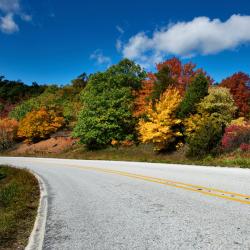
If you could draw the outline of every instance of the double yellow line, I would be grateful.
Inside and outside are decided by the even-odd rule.
[[[117,170],[99,168],[93,167],[89,167],[73,166],[73,167],[84,170],[88,170],[101,172],[119,175],[122,176],[126,176],[131,178],[138,179],[150,182],[152,182],[164,185],[187,190],[200,193],[202,194],[216,197],[246,204],[250,205],[250,196],[248,195],[231,192],[226,191],[207,187],[189,184],[181,182],[174,181],[166,179],[159,178],[147,176],[120,171],[115,171]]]

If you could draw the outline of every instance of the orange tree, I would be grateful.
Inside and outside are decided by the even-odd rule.
[[[0,119],[0,150],[2,150],[6,149],[12,145],[17,136],[18,125],[18,121],[6,118],[4,119]]]
[[[39,141],[39,140],[43,139],[48,138],[50,134],[55,132],[59,129],[64,125],[64,118],[56,113],[54,110],[49,110],[45,108],[41,108],[40,110],[31,112],[26,115],[23,120],[21,120],[17,135],[18,135],[19,138],[22,138],[29,142]]]
[[[144,115],[146,111],[146,107],[148,106],[150,101],[150,97],[152,93],[153,89],[154,86],[152,81],[148,80],[144,80],[143,82],[142,80],[141,88],[138,90],[134,92],[135,99],[134,102],[134,106],[133,115],[136,117],[140,117]]]

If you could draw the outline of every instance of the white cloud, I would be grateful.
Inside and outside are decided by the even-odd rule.
[[[122,42],[119,38],[118,40],[117,38],[116,43],[115,45],[118,52],[121,51],[122,47]]]
[[[233,49],[245,43],[250,42],[250,16],[232,15],[229,19],[224,22],[218,19],[214,19],[212,20],[207,17],[198,17],[188,22],[180,22],[169,25],[159,30],[154,31],[151,37],[144,32],[141,32],[130,38],[128,42],[123,46],[122,50],[123,56],[135,60],[140,63],[144,63],[148,61],[152,63],[158,62],[168,55],[175,55],[183,57],[191,57],[197,55],[203,55],[214,54],[226,50]]]
[[[5,16],[0,18],[0,29],[2,32],[10,34],[18,31],[19,29],[18,25],[15,22],[13,18],[13,14],[10,13]]]
[[[117,31],[121,34],[124,34],[125,31],[124,30],[121,26],[117,25],[116,26]]]
[[[5,12],[18,12],[20,9],[20,5],[19,0],[0,0],[0,10],[1,10]]]
[[[29,22],[32,20],[32,16],[27,14],[24,12],[23,11],[20,4],[20,0],[0,0],[0,11],[2,12],[3,16],[0,16],[0,30],[5,33],[11,34],[15,32],[19,31],[19,29],[18,25],[15,21],[14,18],[15,16],[19,16],[23,21]]]
[[[32,21],[32,16],[24,13],[22,13],[20,17],[21,17],[22,20],[28,22]]]
[[[111,58],[106,56],[104,56],[102,51],[98,49],[99,50],[94,51],[90,56],[90,60],[91,59],[95,60],[98,65],[101,65],[106,64],[108,67],[111,63]]]

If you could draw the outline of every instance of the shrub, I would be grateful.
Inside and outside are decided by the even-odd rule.
[[[13,143],[17,136],[18,124],[18,122],[14,120],[6,118],[0,120],[0,150],[4,150],[10,147]]]
[[[240,146],[240,149],[245,152],[250,151],[250,144],[244,143],[243,142]]]
[[[193,157],[198,158],[202,158],[207,155],[213,153],[215,153],[220,141],[223,134],[223,126],[220,121],[218,121],[217,117],[210,116],[206,118],[208,119],[203,119],[203,121],[196,131],[188,138],[188,148],[187,155]]]
[[[55,132],[59,129],[64,125],[64,118],[56,113],[55,111],[43,108],[39,110],[30,112],[26,115],[23,120],[21,120],[17,135],[18,135],[18,137],[22,138],[29,142],[33,142],[38,141],[45,138],[48,138],[50,134]]]
[[[160,151],[164,150],[173,149],[178,143],[183,135],[180,131],[181,120],[176,118],[175,112],[181,100],[181,97],[178,90],[174,89],[169,89],[162,95],[158,103],[156,103],[154,107],[150,106],[148,107],[146,119],[141,119],[139,123],[139,127],[138,129],[140,134],[140,138],[143,143],[153,143],[155,146],[155,150]]]
[[[223,151],[229,152],[234,150],[242,146],[244,148],[246,148],[245,145],[250,144],[250,124],[248,123],[249,124],[239,125],[231,125],[225,129],[225,132],[221,141],[221,144]]]

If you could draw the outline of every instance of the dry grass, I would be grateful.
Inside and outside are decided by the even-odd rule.
[[[10,250],[17,249],[24,249],[27,243],[27,241],[33,227],[39,201],[39,187],[37,179],[30,173],[28,171],[9,167],[5,166],[0,166],[0,249]]]

